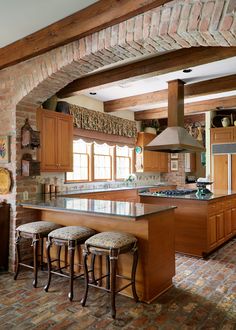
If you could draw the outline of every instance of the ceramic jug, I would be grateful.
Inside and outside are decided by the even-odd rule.
[[[228,127],[230,124],[230,119],[227,117],[225,117],[221,119],[222,125],[224,127]]]

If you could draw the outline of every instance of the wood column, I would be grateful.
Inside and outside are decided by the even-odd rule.
[[[183,127],[184,125],[184,82],[180,80],[174,80],[168,82],[168,126],[171,127],[175,126],[179,126]]]

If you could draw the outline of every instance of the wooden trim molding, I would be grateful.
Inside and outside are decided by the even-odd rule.
[[[131,17],[160,6],[171,1],[172,0],[118,0],[101,0],[51,25],[36,32],[0,49],[0,69],[16,64],[25,60],[76,40],[90,34],[123,21]]]

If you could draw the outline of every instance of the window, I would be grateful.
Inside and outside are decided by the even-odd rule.
[[[99,144],[94,143],[94,180],[111,180],[112,178],[112,159],[113,147],[111,147],[106,144],[99,145]]]
[[[82,140],[77,140],[73,141],[73,172],[67,172],[66,179],[68,181],[88,181],[89,179],[89,163],[90,145],[85,142]]]
[[[110,146],[105,143],[103,144],[91,143],[87,143],[81,139],[79,140],[74,140],[73,145],[73,172],[66,172],[66,181],[69,182],[94,181],[99,181],[117,179],[124,179],[128,177],[132,172],[133,164],[133,149],[126,146],[122,147],[116,146]]]
[[[124,179],[128,177],[131,173],[132,153],[132,149],[126,146],[122,147],[117,146],[116,149],[116,179]]]

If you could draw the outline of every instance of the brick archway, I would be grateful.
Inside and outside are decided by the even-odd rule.
[[[15,225],[35,216],[37,213],[19,211],[16,207],[16,201],[26,185],[34,190],[36,184],[34,179],[22,178],[20,174],[20,164],[22,153],[20,145],[20,130],[26,117],[30,118],[31,124],[35,127],[35,109],[39,104],[75,79],[93,72],[98,69],[108,67],[112,64],[140,59],[146,55],[154,55],[166,51],[199,46],[218,46],[227,47],[236,45],[236,35],[235,0],[226,1],[216,0],[174,0],[164,6],[151,10],[126,21],[105,29],[57,49],[1,71],[0,76],[0,103],[1,119],[0,126],[1,134],[11,135],[11,163],[6,165],[13,174],[14,186],[11,194],[4,196],[12,205],[11,238],[11,247],[14,239],[13,233]],[[13,248],[11,248],[11,259],[14,260]]]

